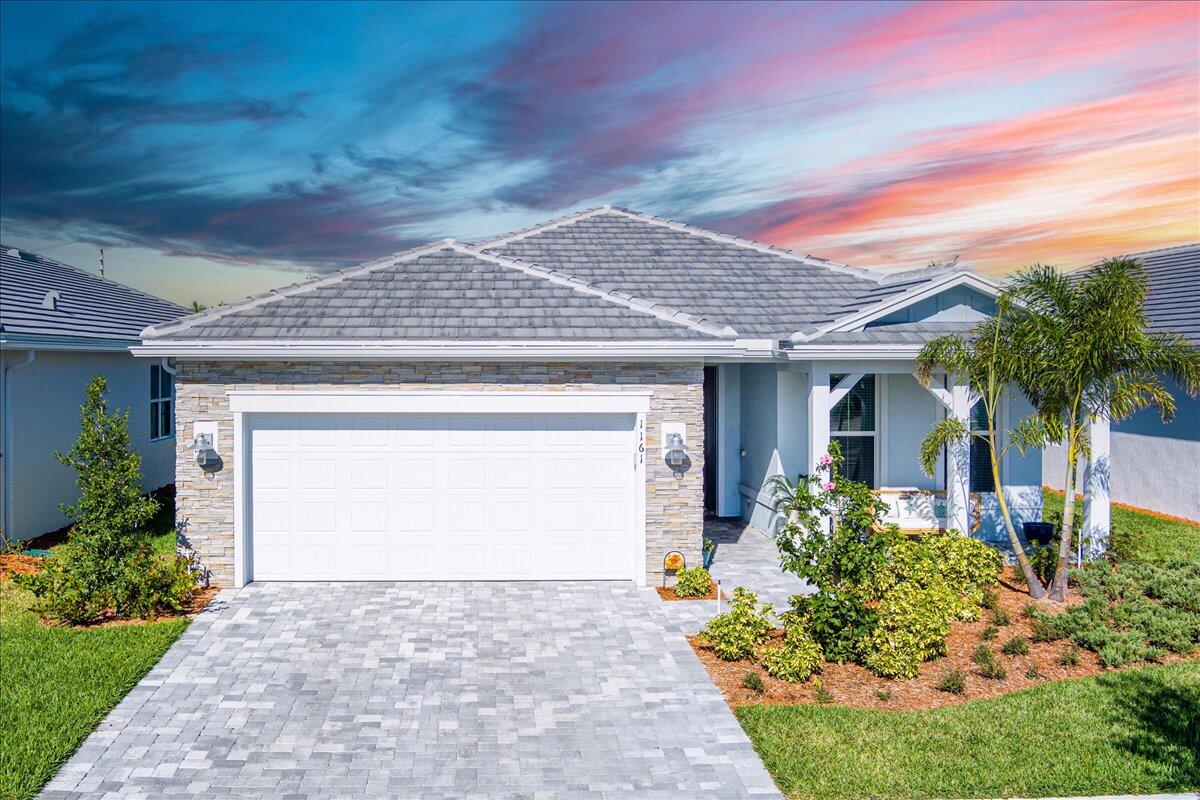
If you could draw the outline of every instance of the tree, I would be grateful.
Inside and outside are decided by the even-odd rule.
[[[1131,258],[1113,258],[1087,270],[1077,281],[1049,266],[1035,265],[1018,273],[1005,292],[1006,300],[1024,309],[1013,331],[1013,350],[1020,356],[1013,377],[1037,408],[1044,443],[1063,442],[1066,448],[1065,505],[1059,545],[1059,566],[1050,588],[1051,599],[1064,600],[1067,588],[1067,570],[1073,534],[1077,459],[1088,454],[1088,422],[1101,416],[1117,421],[1140,409],[1156,405],[1164,422],[1174,418],[1175,400],[1163,384],[1162,375],[1170,375],[1193,397],[1200,391],[1200,352],[1180,335],[1148,332],[1144,306],[1147,290],[1145,269]]]
[[[189,307],[193,313],[197,313],[205,311],[207,307],[196,300],[192,300]]]
[[[986,443],[997,501],[1013,553],[1035,599],[1042,599],[1047,593],[1036,575],[1014,526],[1001,481],[1000,463],[1008,451],[1015,447],[1023,452],[1031,444],[1035,446],[1046,438],[1038,417],[1024,419],[1018,426],[1004,432],[1003,443],[995,421],[1005,393],[1009,390],[1021,369],[1022,355],[1014,346],[1014,331],[1018,318],[1009,299],[1003,296],[997,300],[997,313],[978,325],[966,336],[955,334],[939,337],[928,342],[917,357],[917,378],[925,386],[929,386],[936,371],[942,370],[965,379],[984,407],[987,432],[973,432],[964,421],[951,417],[938,422],[922,442],[921,459],[923,470],[932,477],[939,456],[949,444],[973,437]]]

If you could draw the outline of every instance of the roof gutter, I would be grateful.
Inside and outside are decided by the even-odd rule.
[[[87,337],[0,333],[0,344],[7,348],[46,351],[101,351],[124,352],[132,345],[137,344],[139,340],[135,338],[123,339],[114,339]]]
[[[772,358],[778,356],[778,342],[773,340],[741,339],[726,341],[648,341],[616,342],[524,341],[520,342],[452,341],[398,342],[394,340],[372,341],[198,341],[155,341],[151,339],[129,348],[134,356],[148,358],[167,358],[199,360],[316,360],[347,361],[360,360],[405,361],[681,361],[729,358]]]

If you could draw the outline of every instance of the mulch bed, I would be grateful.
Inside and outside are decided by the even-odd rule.
[[[837,706],[883,710],[915,710],[954,705],[969,701],[999,696],[1046,682],[1085,677],[1107,671],[1095,653],[1080,649],[1077,666],[1063,666],[1058,661],[1071,645],[1067,640],[1045,643],[1030,642],[1029,656],[1011,656],[1000,652],[1003,643],[1016,636],[1031,638],[1030,621],[1021,615],[1031,600],[1024,588],[1007,575],[998,589],[999,605],[1011,618],[1011,624],[999,627],[999,634],[988,644],[1008,672],[1002,681],[982,678],[972,656],[980,641],[980,633],[991,623],[991,611],[983,610],[978,621],[953,623],[947,642],[947,656],[922,664],[918,677],[907,680],[886,680],[855,664],[826,664],[819,680]],[[731,707],[756,703],[817,704],[814,682],[790,683],[770,677],[761,667],[748,661],[722,661],[693,635],[688,641]],[[967,674],[965,692],[957,695],[937,690],[936,685],[944,672],[956,668]],[[743,679],[750,670],[758,673],[765,687],[762,694],[743,687]],[[1026,677],[1028,668],[1035,667],[1040,677]],[[1185,659],[1179,655],[1164,659],[1168,663]],[[779,629],[771,635],[783,637]],[[1079,602],[1076,595],[1067,602]]]
[[[194,616],[204,609],[218,593],[221,587],[216,584],[197,590],[183,609],[176,613],[163,614],[150,619],[127,619],[110,616],[102,618],[94,622],[73,627],[105,627],[125,625],[135,625],[166,621],[177,618]],[[16,574],[34,574],[42,570],[45,559],[21,554],[0,555],[0,579],[9,579]],[[42,619],[41,624],[50,627],[62,626],[63,624]]]
[[[674,587],[656,587],[656,591],[663,600],[670,601],[717,600],[717,587],[715,582],[710,582],[709,590],[704,596],[698,597],[682,597],[677,595]],[[728,600],[728,596],[722,591],[722,600]]]

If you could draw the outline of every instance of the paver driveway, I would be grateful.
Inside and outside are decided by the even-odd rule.
[[[678,631],[641,590],[627,583],[533,584],[263,584],[220,595],[216,607],[199,616],[157,667],[124,699],[47,787],[45,797],[261,798],[410,797],[716,798],[779,797],[747,738]]]

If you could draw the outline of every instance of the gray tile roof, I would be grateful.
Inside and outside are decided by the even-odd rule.
[[[1145,307],[1150,329],[1155,331],[1176,333],[1187,338],[1196,345],[1200,345],[1200,243],[1130,254],[1145,266],[1149,280],[1149,291]]]
[[[135,341],[145,326],[178,317],[185,309],[170,302],[72,266],[0,244],[0,334],[7,336],[67,337]]]
[[[899,323],[887,325],[870,326],[858,331],[836,332],[827,333],[807,343],[815,345],[852,345],[857,344],[870,345],[881,344],[914,345],[923,344],[939,336],[955,333],[964,334],[973,329],[977,323],[973,322],[952,322],[944,323],[916,322],[914,323]]]
[[[887,296],[911,289],[911,284],[885,275],[621,209],[602,207],[480,243],[478,248],[553,268],[599,287],[658,302],[736,329],[742,337],[781,338],[858,310]],[[924,283],[932,278],[924,274],[916,282]]]
[[[587,340],[614,341],[747,338],[787,339],[794,332],[839,319],[946,274],[944,269],[892,274],[877,273],[605,205],[472,246],[448,240],[213,309],[171,325],[161,325],[144,332],[144,339],[230,339]]]
[[[560,339],[629,341],[634,340],[718,340],[732,336],[732,332],[669,308],[639,303],[629,298],[608,294],[538,267],[472,251],[469,247],[448,240],[281,289],[144,331],[144,338],[153,340],[238,339],[318,340],[335,338],[365,340],[398,338],[410,340],[537,340]]]

